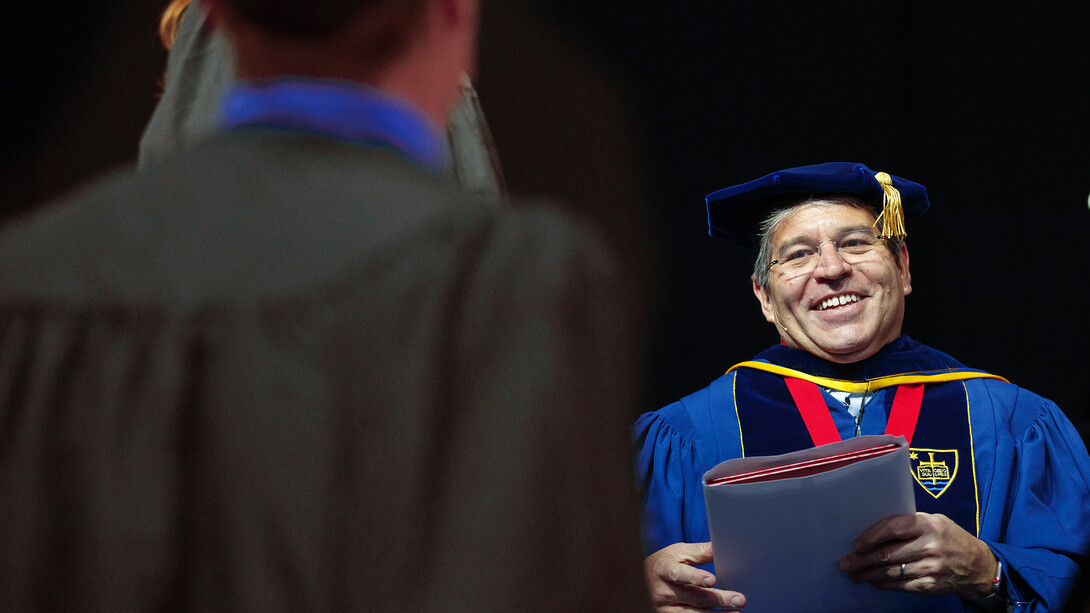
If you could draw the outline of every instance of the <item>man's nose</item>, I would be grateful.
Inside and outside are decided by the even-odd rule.
[[[850,272],[850,266],[843,258],[838,250],[834,241],[830,240],[818,243],[817,264],[814,273],[815,277],[821,278],[834,279],[842,277]]]

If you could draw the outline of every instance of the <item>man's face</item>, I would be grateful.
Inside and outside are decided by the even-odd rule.
[[[777,326],[781,339],[787,345],[837,363],[852,363],[869,357],[899,335],[904,315],[904,297],[911,291],[907,248],[902,248],[899,264],[884,244],[863,256],[841,255],[830,241],[839,241],[851,232],[871,227],[876,217],[869,211],[844,204],[815,204],[801,207],[783,220],[772,236],[772,259],[784,258],[792,253],[792,245],[818,246],[817,264],[805,274],[792,273],[780,264],[771,267],[767,288],[754,283],[754,290],[767,320]]]

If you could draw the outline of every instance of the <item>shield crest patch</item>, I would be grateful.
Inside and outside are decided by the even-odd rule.
[[[945,450],[935,449],[910,448],[910,465],[914,479],[932,496],[937,499],[947,490],[956,476],[958,468],[958,450],[954,449]]]

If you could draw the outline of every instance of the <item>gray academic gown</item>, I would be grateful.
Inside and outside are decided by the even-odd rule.
[[[299,135],[233,134],[208,140],[164,165],[109,180],[72,200],[4,228],[0,248],[0,610],[461,611],[637,610],[646,603],[625,424],[632,410],[625,293],[596,237],[558,212],[533,206],[501,208],[464,196],[453,182],[423,171],[394,152]]]
[[[502,208],[466,193],[448,176],[423,169],[395,151],[300,133],[243,130],[203,139],[161,163],[120,174],[2,229],[0,251],[0,610],[401,611],[633,611],[646,607],[626,427],[633,405],[628,295],[598,237],[563,214],[535,205]]]

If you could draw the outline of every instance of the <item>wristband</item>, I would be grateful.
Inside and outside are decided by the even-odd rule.
[[[998,561],[995,575],[992,581],[993,583],[992,593],[974,602],[976,606],[986,609],[1005,602],[1005,598],[1000,594],[1002,579],[1002,562]]]

